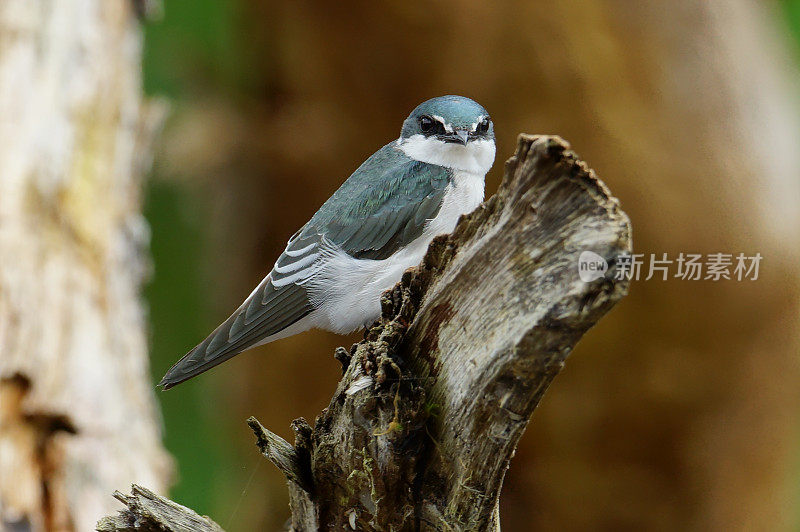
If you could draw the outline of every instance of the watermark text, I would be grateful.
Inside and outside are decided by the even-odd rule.
[[[716,253],[700,254],[682,252],[676,255],[670,255],[666,253],[634,254],[618,256],[611,272],[607,260],[599,254],[587,250],[580,254],[578,262],[578,273],[581,281],[588,282],[604,277],[613,278],[617,280],[641,280],[648,281],[652,279],[665,281],[669,279],[718,281],[723,280],[754,281],[758,279],[762,256],[759,252],[753,255],[726,253]]]

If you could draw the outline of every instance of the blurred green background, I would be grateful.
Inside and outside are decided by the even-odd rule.
[[[169,98],[172,109],[147,186],[146,214],[152,228],[153,279],[148,288],[153,382],[232,311],[269,269],[287,239],[367,155],[398,135],[400,123],[417,102],[447,92],[474,97],[493,113],[499,135],[498,161],[487,182],[487,196],[496,188],[518,131],[556,133],[566,137],[609,184],[633,219],[637,252],[762,251],[771,266],[759,288],[677,283],[638,285],[629,299],[578,348],[536,415],[508,475],[501,514],[506,530],[728,529],[726,523],[778,522],[796,527],[800,492],[800,460],[797,453],[770,462],[800,430],[795,405],[789,405],[791,421],[775,420],[761,429],[783,441],[753,441],[763,456],[741,477],[723,472],[750,452],[750,447],[725,455],[729,441],[750,441],[737,430],[750,426],[736,406],[761,385],[714,367],[721,360],[744,367],[769,352],[786,380],[796,377],[796,316],[765,336],[782,338],[778,350],[754,340],[737,356],[738,335],[765,329],[749,315],[777,308],[796,309],[797,282],[793,251],[768,253],[783,246],[732,225],[757,197],[749,192],[746,177],[731,180],[731,198],[720,198],[713,187],[723,181],[724,134],[712,128],[715,116],[699,118],[724,82],[702,73],[702,56],[713,57],[709,25],[737,32],[749,21],[728,13],[725,2],[676,2],[673,13],[659,2],[525,2],[404,4],[168,0],[161,19],[146,23],[144,76],[147,95]],[[213,518],[229,531],[278,529],[288,517],[287,497],[280,474],[258,456],[244,420],[254,414],[272,430],[290,439],[289,421],[302,415],[311,421],[325,407],[339,375],[332,348],[358,339],[313,332],[244,354],[207,374],[160,395],[167,447],[178,461],[173,499]],[[777,40],[790,33],[800,44],[800,0],[752,5],[767,16]],[[742,518],[742,493],[765,500],[790,481],[796,498],[780,501],[780,511],[758,502]],[[780,467],[796,470],[780,480],[754,478]],[[721,130],[732,131],[733,111],[722,111]],[[788,389],[770,400],[782,404],[797,397]],[[758,418],[775,403],[752,404]],[[769,384],[783,390],[791,386],[779,378]],[[695,209],[710,203],[707,211],[695,221]],[[714,426],[713,435],[703,433],[706,422]],[[739,492],[729,484],[746,483]]]

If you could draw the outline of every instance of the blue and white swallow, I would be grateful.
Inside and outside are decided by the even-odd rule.
[[[459,217],[474,210],[484,199],[485,176],[495,160],[495,139],[493,123],[487,111],[475,101],[461,96],[443,96],[421,103],[404,122],[400,136],[371,155],[292,237],[270,272],[231,316],[169,370],[159,384],[167,389],[193,377],[248,349],[315,328],[345,334],[369,325],[380,317],[380,295],[398,282],[405,270],[420,263],[430,242],[435,236],[452,232]]]

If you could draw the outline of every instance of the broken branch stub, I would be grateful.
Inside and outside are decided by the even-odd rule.
[[[98,522],[95,530],[100,532],[224,532],[220,526],[208,517],[201,516],[190,509],[158,495],[145,488],[134,484],[131,488],[131,495],[125,495],[117,491],[113,496],[127,507],[120,511],[118,515],[105,517]]]

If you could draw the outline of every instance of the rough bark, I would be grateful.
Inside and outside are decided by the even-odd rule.
[[[117,491],[113,496],[127,507],[116,516],[103,517],[97,525],[97,532],[162,532],[166,530],[178,532],[223,532],[221,527],[208,517],[200,516],[190,509],[158,495],[147,489],[134,484],[131,489],[131,495],[127,496]]]
[[[108,493],[135,480],[163,491],[171,473],[171,462],[160,442],[159,421],[149,377],[144,314],[138,291],[148,266],[146,256],[147,226],[140,212],[141,178],[150,161],[151,142],[163,116],[163,106],[142,100],[140,73],[141,33],[133,3],[101,0],[66,0],[62,1],[4,0],[0,5],[0,354],[0,529],[29,530],[88,530],[115,506]]]
[[[503,478],[517,444],[537,404],[580,337],[626,293],[628,282],[615,280],[616,258],[630,252],[630,223],[602,182],[556,137],[522,135],[516,153],[507,163],[504,181],[496,195],[460,221],[454,233],[436,238],[421,265],[406,272],[399,284],[382,298],[383,316],[350,351],[336,350],[345,372],[330,403],[312,427],[300,418],[293,425],[297,438],[294,447],[250,418],[260,451],[288,477],[293,530],[499,530],[498,502]],[[611,265],[605,276],[588,283],[579,279],[577,258],[587,249],[603,257]]]

